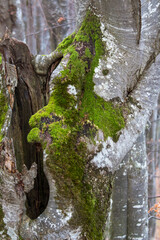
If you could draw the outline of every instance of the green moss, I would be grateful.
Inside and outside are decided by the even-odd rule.
[[[5,119],[8,108],[7,100],[5,96],[3,91],[1,89],[0,92],[0,132],[2,128],[5,121]],[[3,138],[2,134],[0,134],[0,143],[2,139]]]
[[[60,127],[57,122],[56,125],[58,126],[54,137],[53,142],[50,147],[48,153],[50,157],[47,161],[47,164],[50,168],[57,185],[59,198],[63,205],[59,205],[61,209],[65,211],[68,206],[66,206],[61,198],[65,198],[65,202],[68,201],[69,206],[71,200],[74,206],[75,210],[73,217],[70,221],[70,224],[74,227],[78,227],[75,225],[75,221],[77,225],[83,226],[84,235],[90,240],[99,240],[103,238],[103,234],[104,226],[106,219],[106,215],[107,209],[109,205],[109,197],[111,189],[107,191],[105,189],[105,194],[102,196],[107,198],[104,205],[103,202],[99,194],[98,190],[94,191],[94,184],[88,183],[87,175],[85,175],[86,167],[87,152],[85,144],[81,142],[77,144],[78,138],[78,133],[72,129],[72,132],[66,131],[62,137],[62,141],[59,142],[60,138],[59,138],[62,133]],[[108,184],[105,178],[105,184],[110,185],[110,177],[108,176]],[[58,138],[58,145],[56,143]]]
[[[2,88],[2,82],[0,82],[0,142],[2,141],[3,135],[1,134],[1,130],[5,121],[6,114],[8,110],[8,106],[6,97],[4,92]],[[2,62],[2,58],[0,54],[0,65]],[[2,76],[1,76],[0,77],[2,80]],[[1,73],[0,71],[0,76],[1,74]]]
[[[27,137],[28,142],[40,142],[40,129],[38,128],[33,128],[29,133]]]
[[[4,135],[0,134],[0,144],[2,142],[3,136]]]
[[[86,153],[84,150],[85,147],[83,143],[79,143],[76,147],[75,143],[77,140],[77,136],[76,132],[69,133],[71,134],[65,133],[68,137],[64,137],[60,145],[59,139],[55,141],[55,136],[53,142],[50,147],[49,151],[50,157],[51,155],[50,159],[48,159],[47,163],[51,170],[54,174],[53,174],[57,181],[56,181],[59,186],[60,186],[59,193],[63,193],[63,196],[65,193],[65,196],[70,198],[72,193],[75,196],[80,194],[79,187],[80,189],[80,184],[82,187],[82,181],[84,170],[84,159]],[[59,137],[59,132],[58,134],[58,139]]]
[[[6,114],[8,109],[7,102],[6,98],[2,90],[0,92],[0,129],[1,129],[4,123]]]
[[[19,237],[18,235],[19,240],[24,240],[20,234]]]
[[[102,240],[103,234],[109,202],[110,190],[106,190],[111,188],[111,178],[108,174],[105,179],[106,187],[103,181],[101,187],[104,191],[102,195],[99,189],[94,186],[94,179],[91,183],[87,175],[92,171],[93,177],[96,171],[88,166],[88,154],[86,144],[81,139],[84,135],[93,140],[96,133],[97,129],[101,129],[104,133],[105,138],[111,136],[116,142],[117,138],[117,132],[124,127],[124,120],[122,114],[121,109],[115,107],[111,102],[107,102],[102,98],[98,96],[94,93],[94,84],[92,80],[95,68],[98,65],[99,59],[104,53],[104,48],[101,38],[100,23],[98,19],[93,13],[89,11],[80,29],[76,34],[70,36],[61,43],[57,48],[62,50],[64,55],[68,54],[70,55],[67,67],[61,71],[61,76],[54,79],[54,90],[50,98],[48,105],[32,116],[29,122],[32,129],[27,139],[31,142],[39,141],[39,136],[46,147],[45,141],[48,140],[47,150],[48,156],[47,163],[53,174],[57,187],[58,195],[60,199],[65,199],[65,202],[74,204],[75,212],[71,220],[71,224],[75,227],[75,222],[82,226],[84,236],[89,240]],[[68,85],[74,85],[77,90],[77,99],[68,93]],[[57,201],[62,203],[61,208],[65,210],[67,206],[63,205],[63,201]],[[101,180],[101,173],[97,176]],[[104,194],[107,200],[103,201]]]
[[[66,49],[66,48],[72,44],[75,34],[76,33],[73,33],[67,37],[58,45],[57,50],[61,50],[62,51]]]
[[[92,55],[89,49],[90,48],[85,48],[85,56],[90,59],[92,58]]]

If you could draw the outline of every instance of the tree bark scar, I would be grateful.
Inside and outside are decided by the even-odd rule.
[[[31,94],[30,93],[30,89],[28,85],[24,79],[23,81],[27,89],[29,98],[30,100],[30,105],[32,114],[34,114],[33,108],[33,104]]]
[[[132,0],[131,2],[132,6],[133,18],[134,20],[137,33],[137,44],[139,44],[141,36],[141,24],[142,26],[141,19],[141,0]]]
[[[139,0],[139,6],[138,11],[139,9],[138,13],[139,13],[138,19],[139,17],[138,29],[138,33],[137,44],[139,44],[141,36],[141,30],[142,24],[141,11],[141,0]]]

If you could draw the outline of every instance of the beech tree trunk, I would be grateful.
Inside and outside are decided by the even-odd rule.
[[[144,131],[153,107],[157,102],[160,86],[159,75],[160,54],[159,56],[160,44],[159,31],[160,5],[158,0],[153,0],[149,2],[136,0],[126,2],[122,0],[82,1],[77,0],[76,5],[77,27],[76,31],[59,44],[55,51],[47,55],[32,56],[26,44],[12,37],[7,30],[0,42],[0,51],[3,57],[3,65],[0,92],[1,103],[0,112],[0,141],[0,171],[2,195],[0,212],[1,216],[1,239],[20,239],[52,239],[76,239],[98,240],[105,239],[137,239],[148,240],[148,173]],[[49,26],[54,27],[50,21],[53,15],[49,13],[46,17]],[[45,1],[52,10],[53,4],[49,1]],[[58,41],[53,44],[56,47]]]

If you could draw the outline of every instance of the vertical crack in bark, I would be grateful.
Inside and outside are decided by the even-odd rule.
[[[137,34],[137,44],[139,44],[141,36],[141,0],[132,0],[131,4],[132,2],[133,16],[133,20],[134,18]]]
[[[139,18],[138,29],[138,33],[137,44],[139,44],[141,36],[141,30],[142,24],[141,11],[141,0],[139,0],[139,9],[138,7],[139,12],[138,10],[139,14],[138,16]]]
[[[137,86],[141,80],[145,75],[147,71],[151,66],[153,62],[154,62],[156,57],[156,53],[154,51],[150,56],[147,62],[146,63],[146,64],[141,74],[139,69],[139,71],[137,71],[137,79],[136,83],[133,87],[132,89],[128,89],[127,100],[128,98],[133,92],[137,87]]]
[[[19,78],[17,87],[15,90],[15,99],[12,116],[10,131],[10,137],[13,138],[16,157],[17,165],[18,170],[21,171],[24,163],[29,170],[33,162],[37,162],[38,169],[37,176],[35,180],[34,187],[30,192],[26,194],[27,200],[26,202],[27,214],[31,219],[35,219],[43,212],[47,205],[49,197],[49,186],[47,180],[43,171],[43,157],[42,148],[34,144],[30,145],[27,141],[27,136],[30,130],[29,123],[28,123],[31,116],[34,112],[33,111],[32,100],[30,94],[29,87],[22,78]]]
[[[8,137],[13,140],[14,147],[16,158],[17,169],[21,172],[23,168],[23,164],[25,164],[29,170],[33,162],[37,162],[37,176],[34,183],[34,188],[30,192],[26,194],[26,203],[27,215],[32,219],[37,218],[45,209],[47,205],[49,197],[49,187],[47,179],[43,171],[43,154],[41,146],[34,144],[29,144],[27,141],[27,136],[30,130],[29,121],[30,117],[37,111],[42,107],[42,94],[40,82],[36,74],[35,73],[31,63],[31,55],[29,50],[26,44],[10,37],[10,32],[9,34],[7,30],[0,44],[1,50],[3,54],[5,62],[9,64],[11,58],[12,64],[16,70],[16,77],[13,76],[13,71],[7,72],[10,70],[6,68],[6,75],[8,80],[8,84],[6,81],[6,86],[11,88],[13,97],[12,116],[7,136]]]

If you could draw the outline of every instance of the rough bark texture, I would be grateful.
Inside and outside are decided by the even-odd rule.
[[[22,173],[18,172],[16,168],[15,158],[14,154],[13,143],[9,139],[5,138],[0,146],[1,149],[0,154],[0,160],[1,166],[0,170],[1,188],[0,186],[1,192],[1,211],[5,213],[3,216],[1,212],[1,216],[3,223],[3,227],[1,226],[1,231],[0,235],[1,239],[17,239],[19,235],[19,230],[21,222],[26,211],[25,206],[26,196],[24,194],[30,192],[34,185],[34,179],[37,174],[37,164],[33,163],[29,171],[28,171],[24,165]]]
[[[4,59],[4,64],[5,76],[2,83],[8,98],[8,110],[6,113],[6,119],[3,127],[1,130],[2,137],[3,139],[1,145],[1,164],[2,168],[1,172],[2,188],[2,206],[4,213],[4,221],[6,225],[8,235],[16,239],[19,233],[19,227],[25,212],[33,219],[37,217],[38,214],[44,210],[48,201],[48,183],[43,172],[42,155],[42,150],[37,148],[36,145],[29,145],[27,141],[27,135],[30,130],[28,122],[31,115],[37,111],[42,105],[43,100],[41,92],[42,88],[40,80],[37,77],[31,64],[31,56],[27,46],[23,43],[15,39],[10,38],[9,32],[6,32],[0,46]],[[28,168],[28,169],[34,167],[34,171],[30,170],[30,175],[26,176],[27,170],[23,168],[24,163]],[[10,173],[2,171],[6,166]],[[37,162],[37,170],[35,167]],[[33,180],[35,177],[35,183]]]
[[[24,197],[19,201],[20,214],[24,218],[18,218],[12,228],[13,238],[6,221],[7,234],[13,239],[18,239],[18,233],[24,239],[76,239],[100,240],[105,238],[112,239],[147,239],[147,168],[143,133],[152,109],[157,101],[160,87],[159,74],[160,76],[159,33],[160,4],[158,0],[153,0],[149,2],[136,0],[127,2],[120,0],[104,1],[77,1],[77,31],[65,39],[54,52],[48,55],[32,57],[26,45],[12,38],[6,34],[0,43],[0,50],[4,56],[5,72],[6,77],[3,86],[7,93],[9,108],[1,131],[2,135],[2,146],[12,139],[16,157],[15,164],[20,172],[24,162],[29,169],[34,160],[37,164],[37,176],[33,190],[27,194],[27,213],[24,207]],[[4,184],[7,184],[8,175],[6,173],[3,178]],[[6,211],[2,203],[5,219],[10,210]],[[44,173],[42,159],[42,146],[43,148]],[[1,200],[8,199],[4,193]],[[117,220],[117,210],[121,217]],[[47,20],[52,19],[50,12]],[[12,192],[16,187],[11,184]],[[106,231],[106,220],[109,225]],[[48,0],[46,4],[52,4]],[[27,144],[27,138],[31,145]],[[120,225],[123,218],[123,226]],[[36,177],[34,172],[32,178]]]

